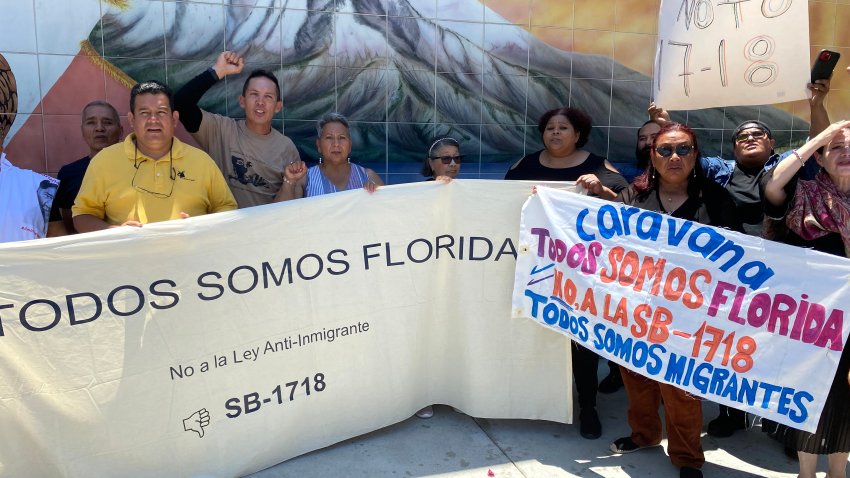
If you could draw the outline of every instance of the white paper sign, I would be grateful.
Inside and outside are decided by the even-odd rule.
[[[690,110],[713,107],[770,104],[799,100],[807,97],[806,85],[810,79],[808,17],[808,2],[797,0],[661,0],[657,47],[653,83],[653,98],[656,103],[668,110]]]
[[[476,417],[571,421],[570,341],[526,321],[510,319],[510,301],[520,209],[532,186],[517,182],[455,181],[385,187],[371,195],[359,190],[136,228],[120,228],[86,235],[9,244],[0,246],[0,476],[136,476],[241,476],[298,455],[407,419],[423,405],[446,403]]]

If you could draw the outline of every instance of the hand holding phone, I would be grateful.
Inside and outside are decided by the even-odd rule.
[[[817,80],[828,79],[830,78],[834,69],[835,68],[840,57],[840,53],[824,49],[820,51],[813,65],[811,73],[811,83],[815,83]]]

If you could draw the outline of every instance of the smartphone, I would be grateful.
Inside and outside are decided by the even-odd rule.
[[[821,79],[829,79],[840,57],[840,53],[824,49],[820,51],[814,63],[811,73],[811,83]]]

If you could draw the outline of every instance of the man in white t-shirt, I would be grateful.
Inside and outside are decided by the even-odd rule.
[[[47,236],[47,223],[52,200],[59,183],[56,179],[28,170],[19,168],[11,164],[6,158],[0,140],[0,243],[43,238]]]

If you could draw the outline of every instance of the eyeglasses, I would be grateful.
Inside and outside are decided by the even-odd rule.
[[[440,160],[443,164],[448,165],[453,161],[457,164],[461,164],[463,160],[464,155],[459,155],[455,156],[451,156],[433,157],[429,159],[436,160]]]
[[[138,148],[136,145],[134,156],[134,165],[135,171],[130,185],[135,189],[141,192],[147,193],[159,198],[168,198],[172,195],[177,173],[173,166],[172,150],[169,148],[169,163],[171,187],[167,194],[162,192],[148,190],[136,184],[137,175],[140,167],[147,159],[143,159],[142,161],[138,161]]]
[[[742,132],[734,136],[734,142],[739,143],[744,142],[751,138],[758,140],[763,138],[767,135],[764,131],[760,130],[755,130],[747,132]]]
[[[680,144],[674,147],[670,146],[658,146],[655,150],[658,155],[664,158],[670,158],[674,153],[680,157],[688,156],[695,149],[693,145],[685,144]]]

